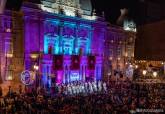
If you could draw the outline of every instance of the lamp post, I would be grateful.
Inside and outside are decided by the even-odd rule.
[[[156,78],[158,74],[155,70],[153,73],[153,77]]]
[[[39,75],[38,74],[39,74],[39,56],[40,56],[40,53],[39,52],[34,52],[30,54],[30,57],[31,57],[32,61],[34,61],[35,64],[33,65],[33,69],[35,71],[35,75],[36,75],[36,82],[39,82],[39,87],[40,87],[40,77],[38,77]],[[35,85],[36,87],[37,85]],[[36,84],[37,84],[37,83]]]
[[[135,69],[138,69],[139,66],[137,65],[135,65]]]
[[[39,70],[39,66],[35,64],[33,68],[37,71]]]
[[[39,70],[39,66],[35,64],[33,67],[36,75],[36,82],[39,82],[39,87],[40,87],[40,77],[38,77],[38,70]],[[36,83],[37,84],[37,83]],[[36,85],[37,86],[37,85]]]
[[[143,70],[142,73],[144,77],[145,78],[146,78],[147,70]]]
[[[142,70],[144,71],[142,72],[144,76],[148,73],[147,72],[146,70]]]

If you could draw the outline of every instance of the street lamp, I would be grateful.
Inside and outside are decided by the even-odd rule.
[[[117,59],[117,69],[119,69],[119,63],[121,59],[119,56]]]
[[[156,78],[158,74],[158,73],[154,71],[153,73],[153,77]]]
[[[39,87],[40,87],[40,79],[37,74],[38,74],[39,66],[35,64],[33,67],[36,75],[36,82],[38,82],[39,83]]]
[[[35,60],[38,59],[39,55],[39,53],[35,52],[37,53],[32,53],[31,52],[30,57]]]
[[[128,66],[131,68],[133,68],[133,65],[131,64]]]
[[[36,82],[38,82],[39,82],[39,86],[40,86],[40,77],[37,76],[39,75],[37,75],[39,71],[39,63],[40,65],[39,61],[40,57],[40,52],[32,52],[30,55],[30,56],[32,60],[35,64],[33,66],[34,72],[35,70],[36,78]],[[38,83],[36,83],[36,84],[37,84]]]
[[[35,71],[38,71],[39,70],[39,66],[35,64],[33,67]]]
[[[147,72],[146,70],[142,70],[144,71],[142,72],[144,76],[148,73]]]
[[[12,81],[13,79],[14,78],[10,75],[8,76],[7,76],[6,80],[8,81]]]
[[[136,70],[138,67],[138,65],[135,65]]]
[[[109,60],[112,61],[113,57],[109,57]]]

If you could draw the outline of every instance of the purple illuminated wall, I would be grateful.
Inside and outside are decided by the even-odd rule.
[[[56,77],[56,83],[66,83],[74,81],[86,81],[90,76],[92,80],[102,80],[102,65],[103,59],[102,61],[103,51],[103,43],[105,35],[106,26],[104,22],[87,20],[76,17],[61,16],[57,14],[45,13],[41,11],[40,12],[36,11],[36,12],[31,9],[24,7],[23,11],[25,16],[24,18],[25,32],[25,69],[32,70],[31,68],[34,63],[30,57],[31,53],[40,52],[40,56],[38,62],[40,68],[39,73],[42,78],[42,82],[45,86],[48,82],[51,83],[51,77]],[[57,70],[53,68],[54,62],[52,57],[56,55],[63,55],[63,70]],[[81,55],[80,64],[80,68],[77,70],[71,70],[71,55]],[[96,59],[95,67],[92,71],[88,69],[88,64],[87,59],[89,55],[93,55]],[[50,52],[49,47],[51,47],[51,55]]]

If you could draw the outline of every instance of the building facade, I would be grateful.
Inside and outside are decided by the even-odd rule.
[[[66,0],[61,1],[59,0],[43,0],[41,4],[35,4],[27,2],[24,2],[21,8],[21,12],[8,11],[7,9],[4,14],[0,16],[0,20],[1,24],[0,29],[1,30],[0,37],[1,63],[1,82],[11,81],[14,82],[20,82],[21,78],[21,73],[26,70],[34,72],[39,81],[44,85],[51,85],[51,83],[68,83],[74,81],[102,80],[103,71],[103,48],[105,36],[106,28],[106,23],[102,20],[94,15],[92,15],[91,6],[89,0],[74,0],[70,1]]]
[[[119,71],[123,73],[125,76],[125,72],[129,64],[134,64],[134,49],[136,36],[136,32],[131,30],[127,29],[126,30],[122,27],[111,25],[110,24],[107,28],[107,36],[105,40],[103,41],[105,42],[104,49],[104,72],[105,80],[109,79],[110,76],[114,76],[114,71]]]
[[[103,18],[95,16],[95,12],[92,12],[91,4],[89,0],[42,0],[41,4],[36,4],[28,2],[24,2],[19,12],[9,10],[5,10],[4,14],[0,15],[0,55],[1,53],[0,66],[1,68],[0,73],[1,83],[11,82],[15,85],[20,84],[21,80],[26,81],[25,77],[22,79],[21,75],[23,71],[30,71],[35,78],[37,84],[41,84],[44,86],[50,86],[55,83],[61,84],[62,83],[69,83],[75,81],[90,81],[106,79],[108,74],[111,73],[112,74],[114,70],[119,69],[123,72],[127,63],[132,63],[134,59],[134,50],[135,32],[125,31],[122,27],[112,26],[113,25],[107,26],[107,24]],[[29,84],[28,82],[25,84]]]

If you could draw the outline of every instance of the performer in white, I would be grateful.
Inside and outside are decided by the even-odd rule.
[[[67,95],[67,85],[64,84],[63,88],[64,87],[63,93],[66,95]]]
[[[105,82],[103,82],[103,88],[106,93],[107,91],[107,86]]]
[[[90,81],[89,83],[89,93],[93,93],[93,87]]]
[[[72,95],[72,89],[70,84],[68,84],[67,88],[68,86],[68,91],[69,95]]]
[[[95,92],[97,92],[97,82],[95,80],[93,83],[92,81],[92,85],[93,87]]]
[[[84,84],[81,84],[82,93],[85,93],[85,88]]]
[[[76,94],[76,86],[74,85],[72,86],[73,94]]]
[[[75,87],[76,90],[76,94],[79,94],[79,84],[76,84]]]
[[[98,84],[98,89],[100,93],[102,90],[102,83],[99,79]]]
[[[85,82],[85,91],[87,94],[88,90],[88,84],[89,83]]]
[[[72,90],[71,95],[74,94],[74,87],[72,86],[74,86],[72,82],[71,84],[70,82],[71,92]]]
[[[82,83],[83,93],[85,93],[86,92],[86,88],[85,83]]]

